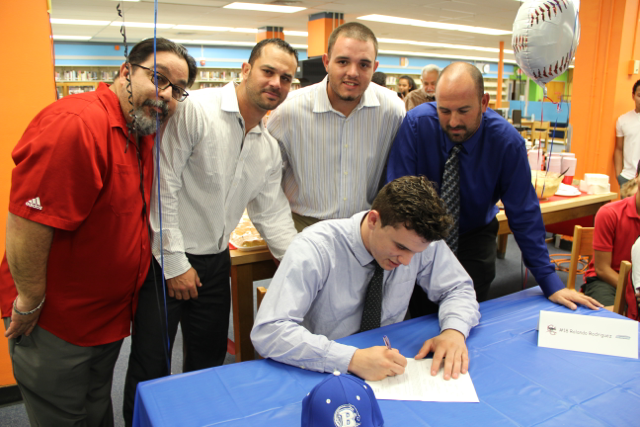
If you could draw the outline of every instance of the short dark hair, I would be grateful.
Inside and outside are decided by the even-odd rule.
[[[373,76],[372,77],[371,82],[375,83],[383,87],[386,87],[386,81],[387,77],[385,73],[381,72],[374,72]]]
[[[412,230],[427,241],[441,240],[447,236],[453,222],[443,201],[438,195],[433,183],[423,176],[406,176],[394,180],[385,185],[380,191],[373,202],[371,209],[379,213],[382,227],[390,225],[396,228],[402,224],[407,230]]]
[[[640,162],[639,160],[637,167],[636,176],[640,175]]]
[[[164,38],[158,37],[156,40],[156,52],[170,52],[185,60],[188,66],[188,78],[187,87],[191,87],[196,78],[197,72],[197,67],[195,59],[190,55],[184,46]],[[127,58],[127,62],[133,64],[140,64],[146,60],[154,51],[154,38],[148,38],[136,44],[132,49]]]
[[[281,39],[275,38],[271,38],[269,39],[265,39],[256,44],[252,50],[249,58],[248,63],[253,66],[255,62],[260,56],[264,47],[271,44],[290,54],[294,56],[297,64],[298,62],[298,54],[296,50],[287,42]]]
[[[484,95],[484,83],[482,74],[479,69],[475,66],[469,63],[463,62],[454,62],[445,67],[439,75],[436,83],[436,87],[442,77],[453,69],[463,67],[468,73],[473,81],[478,94],[480,101]]]
[[[377,57],[378,51],[378,42],[372,30],[360,23],[356,22],[350,22],[341,25],[334,29],[329,38],[328,43],[328,56],[331,57],[331,52],[339,36],[342,36],[366,42],[370,40],[373,42],[375,51],[375,57]]]
[[[632,94],[635,95],[637,88],[640,87],[640,80],[639,80],[634,84]]]
[[[408,92],[410,92],[416,89],[417,87],[417,86],[413,78],[407,75],[402,75],[398,80],[398,81],[404,79],[408,81],[410,87]]]

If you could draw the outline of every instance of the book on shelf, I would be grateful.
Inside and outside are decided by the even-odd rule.
[[[63,72],[55,71],[54,77],[56,81],[99,81],[97,80],[106,81],[113,81],[116,71],[108,71],[104,70],[100,71],[78,70],[68,70]]]

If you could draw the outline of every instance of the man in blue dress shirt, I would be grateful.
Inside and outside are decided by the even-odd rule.
[[[444,359],[444,379],[457,378],[460,372],[467,373],[469,361],[465,340],[471,328],[477,324],[480,316],[471,279],[442,239],[451,225],[450,217],[431,183],[423,177],[403,177],[386,185],[374,200],[370,211],[360,212],[350,218],[324,221],[309,227],[295,237],[273,279],[257,316],[251,336],[255,348],[262,356],[305,369],[322,372],[351,372],[367,380],[376,380],[403,373],[407,360],[398,351],[382,346],[360,349],[332,341],[361,331],[400,322],[404,319],[412,290],[416,281],[440,307],[439,316],[441,334],[425,341],[415,358],[420,359],[433,352],[432,375],[436,374]],[[379,298],[376,312],[368,311],[372,289],[376,289]],[[377,325],[368,323],[375,317]],[[375,288],[376,274],[379,280]]]
[[[546,296],[554,302],[576,310],[576,302],[594,309],[602,305],[583,294],[567,289],[555,272],[555,266],[550,263],[539,203],[531,182],[531,174],[524,141],[512,125],[495,112],[487,108],[490,94],[484,93],[483,76],[476,67],[468,63],[458,62],[449,65],[440,75],[436,89],[437,102],[423,104],[410,111],[401,126],[389,156],[387,174],[388,181],[407,175],[423,175],[441,187],[445,164],[455,144],[462,144],[458,155],[460,201],[458,259],[473,279],[478,301],[486,300],[495,273],[496,239],[499,225],[496,216],[498,209],[495,205],[500,198],[505,207],[510,227],[523,254],[525,265],[530,270]],[[427,305],[425,301],[420,302],[420,290],[416,288],[410,309],[412,317],[424,314],[420,310]]]

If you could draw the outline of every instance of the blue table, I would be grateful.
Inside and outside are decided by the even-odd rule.
[[[640,360],[542,348],[537,347],[537,324],[540,310],[570,312],[546,300],[539,288],[533,288],[479,305],[482,317],[479,325],[473,329],[467,342],[470,352],[470,372],[481,403],[453,403],[380,401],[386,427],[442,426],[546,426],[640,426]],[[134,426],[256,426],[300,426],[301,399],[326,375],[307,371],[268,360],[241,363],[169,377],[140,384],[137,391]],[[382,344],[382,335],[386,333],[393,345],[408,357],[414,356],[425,340],[439,334],[437,317],[431,315],[344,338],[340,342],[363,348]],[[578,314],[615,318],[620,316],[605,310],[593,311],[579,307]]]

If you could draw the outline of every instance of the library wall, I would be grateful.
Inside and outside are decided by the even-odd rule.
[[[12,170],[14,165],[10,153],[32,118],[43,108],[55,100],[54,68],[50,26],[46,0],[22,0],[3,3],[0,15],[0,39],[5,40],[3,47],[4,66],[0,68],[0,89],[4,95],[0,108],[1,127],[3,133],[0,141],[0,253],[4,254],[6,233],[5,228]],[[6,341],[3,333],[0,338],[0,387],[15,384]]]

